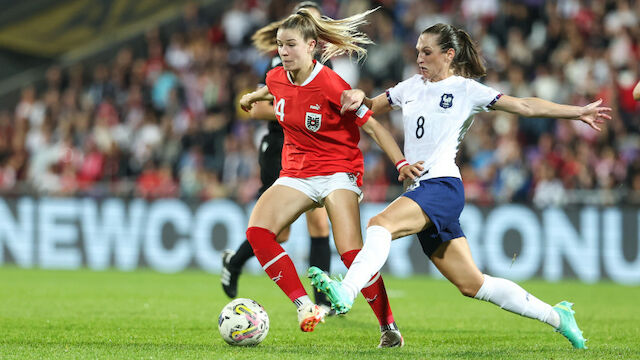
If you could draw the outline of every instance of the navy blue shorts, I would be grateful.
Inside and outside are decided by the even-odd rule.
[[[464,188],[460,178],[450,177],[439,177],[420,181],[418,186],[404,193],[403,195],[415,201],[429,218],[433,225],[417,234],[419,240],[425,254],[430,257],[441,244],[456,238],[465,236],[460,226],[459,218],[465,203]]]

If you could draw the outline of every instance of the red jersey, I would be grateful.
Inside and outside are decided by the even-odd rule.
[[[340,98],[343,90],[352,89],[341,77],[332,70],[315,61],[315,67],[306,81],[300,85],[293,84],[284,68],[280,66],[273,69],[267,73],[266,84],[270,92],[275,98],[273,102],[277,120],[284,130],[284,144],[282,152],[282,168],[280,176],[303,178],[332,174],[340,172],[352,173],[357,176],[358,187],[362,185],[362,175],[364,170],[363,157],[358,146],[360,135],[358,127],[363,125],[372,114],[372,110],[356,112],[353,111],[340,115]]]

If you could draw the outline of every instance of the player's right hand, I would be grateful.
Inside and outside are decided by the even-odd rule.
[[[253,104],[253,100],[252,97],[253,93],[248,93],[243,96],[240,100],[240,105],[242,109],[246,112],[250,112],[252,108]]]
[[[358,109],[362,103],[365,97],[364,91],[357,89],[353,89],[349,90],[344,90],[341,95],[341,115],[348,111],[354,111]]]
[[[401,182],[407,179],[415,180],[417,177],[421,176],[424,169],[423,165],[425,161],[419,161],[413,164],[404,166],[399,170],[398,182],[399,181]]]

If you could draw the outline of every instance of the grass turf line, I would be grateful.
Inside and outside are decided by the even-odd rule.
[[[395,316],[406,341],[406,347],[399,349],[377,349],[379,334],[377,322],[366,302],[360,296],[348,316],[329,318],[312,333],[303,333],[298,329],[295,308],[267,276],[244,275],[240,281],[240,296],[255,299],[265,307],[271,319],[271,329],[265,341],[255,348],[230,347],[222,340],[217,331],[217,315],[228,300],[221,290],[218,276],[196,271],[168,274],[140,271],[130,272],[54,271],[0,267],[0,359],[97,358],[130,359],[297,359],[311,357],[315,359],[379,359],[392,357],[396,359],[550,359],[624,359],[640,358],[640,314],[637,310],[640,287],[629,287],[610,283],[586,284],[575,282],[548,283],[541,281],[529,281],[522,284],[531,293],[552,304],[565,299],[574,302],[578,322],[588,339],[589,350],[578,351],[571,348],[569,342],[546,325],[503,311],[492,304],[462,297],[449,282],[424,277],[385,278]]]

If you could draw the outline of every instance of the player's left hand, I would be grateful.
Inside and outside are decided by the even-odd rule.
[[[415,178],[420,176],[424,170],[424,168],[422,165],[425,161],[419,161],[413,164],[404,166],[399,170],[398,182],[399,181],[401,182],[407,179],[415,180]]]
[[[597,101],[582,107],[581,116],[577,118],[587,124],[594,129],[598,131],[601,131],[597,124],[601,124],[604,123],[605,119],[610,120],[611,116],[605,112],[610,112],[612,109],[608,107],[602,107],[598,106],[602,103],[602,98]]]
[[[242,109],[246,112],[250,112],[253,105],[253,94],[255,93],[249,93],[242,96],[242,97],[239,102]]]
[[[357,89],[353,89],[349,90],[344,90],[341,95],[341,115],[348,111],[354,111],[358,109],[362,103],[365,97],[364,91]]]

